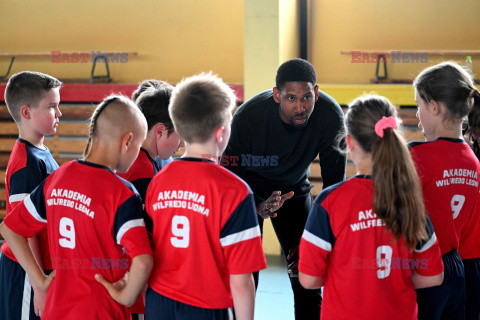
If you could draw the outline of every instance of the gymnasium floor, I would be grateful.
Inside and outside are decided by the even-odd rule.
[[[257,291],[255,311],[255,319],[260,320],[287,320],[294,319],[293,296],[284,261],[282,257],[276,256],[267,256],[267,261],[268,265],[267,269],[261,272],[260,275],[259,286]]]

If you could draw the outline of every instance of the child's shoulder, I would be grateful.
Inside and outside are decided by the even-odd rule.
[[[28,171],[41,171],[45,174],[49,174],[58,168],[58,165],[51,154],[48,148],[42,149],[36,147],[27,141],[26,140],[18,139],[15,144],[10,155],[7,167],[7,171],[11,174],[19,170],[24,169]]]
[[[139,192],[138,191],[132,183],[126,179],[116,174],[115,175],[118,179],[120,183],[119,184],[119,188],[122,189],[123,189],[128,192],[127,190],[131,191],[132,193],[138,196],[139,196]]]
[[[168,175],[167,179],[170,177],[176,177],[181,176],[185,177],[190,181],[195,181],[195,179],[203,179],[211,185],[215,185],[220,188],[232,190],[233,189],[252,193],[248,185],[245,181],[229,170],[207,159],[193,158],[180,158],[175,160],[162,169],[159,174],[154,177],[154,181],[164,174]]]

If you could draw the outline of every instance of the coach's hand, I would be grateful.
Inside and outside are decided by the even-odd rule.
[[[283,195],[282,196],[280,191],[274,191],[270,197],[266,200],[260,203],[257,207],[257,212],[262,218],[266,219],[271,217],[272,219],[278,215],[274,212],[282,207],[283,203],[287,200],[293,197],[294,193],[293,190]]]

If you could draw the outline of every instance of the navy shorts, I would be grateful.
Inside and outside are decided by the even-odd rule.
[[[466,298],[465,319],[469,320],[471,319],[478,320],[480,317],[480,258],[473,259],[469,259],[463,260],[465,271],[466,293]]]
[[[41,319],[35,315],[33,299],[33,290],[28,279],[28,277],[20,264],[10,259],[4,255],[0,253],[0,320],[34,320]]]
[[[444,279],[442,285],[421,289],[417,289],[418,317],[419,320],[430,319],[446,319],[451,320],[460,319],[464,319],[465,313],[465,303],[466,299],[465,280],[464,265],[457,251],[453,250],[442,256],[444,267]]]
[[[145,319],[148,320],[221,320],[234,320],[233,308],[223,309],[208,309],[196,307],[179,302],[166,297],[158,293],[149,287],[146,294],[145,309]]]

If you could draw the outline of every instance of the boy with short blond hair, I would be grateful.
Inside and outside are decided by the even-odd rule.
[[[175,130],[184,141],[186,150],[183,157],[175,160],[164,168],[153,178],[146,195],[146,210],[153,220],[154,267],[149,283],[146,300],[146,317],[150,319],[182,319],[188,316],[193,319],[231,319],[234,306],[237,320],[253,319],[254,311],[255,289],[252,273],[266,267],[252,192],[246,183],[230,172],[218,165],[218,158],[224,150],[230,136],[231,113],[235,103],[235,96],[232,90],[219,78],[210,74],[201,74],[184,80],[174,89],[169,109]]]
[[[45,136],[55,134],[61,114],[59,107],[60,97],[59,92],[62,82],[51,76],[37,72],[24,71],[13,75],[8,81],[5,92],[5,101],[8,109],[19,130],[19,137],[14,146],[7,165],[5,190],[7,195],[6,212],[7,216],[27,195],[51,173],[58,168],[58,165],[43,142]],[[0,319],[37,319],[42,314],[45,303],[45,293],[33,286],[33,292],[28,277],[16,259],[7,242],[1,246],[2,254],[0,258]],[[37,262],[44,270],[52,270],[46,230],[28,240]]]

